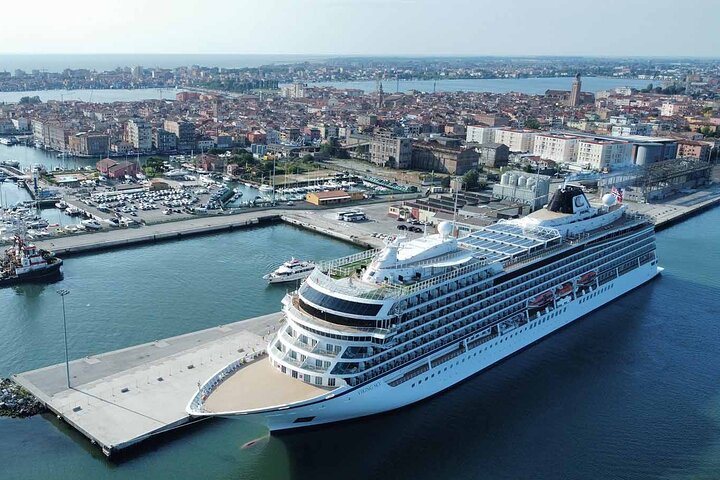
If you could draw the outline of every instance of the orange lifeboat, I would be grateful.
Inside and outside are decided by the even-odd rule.
[[[570,282],[566,282],[566,283],[557,288],[555,294],[557,298],[561,298],[566,296],[573,292],[573,287],[571,282]]]
[[[581,276],[577,282],[579,286],[585,286],[589,285],[594,282],[595,279],[597,274],[593,271],[589,271]]]
[[[548,305],[553,302],[554,298],[553,292],[550,290],[543,292],[531,299],[528,303],[528,308],[535,309],[544,307]]]

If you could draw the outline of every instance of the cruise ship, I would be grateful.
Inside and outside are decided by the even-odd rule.
[[[657,265],[654,226],[646,217],[630,213],[612,194],[604,195],[601,204],[591,205],[580,187],[566,184],[558,189],[547,206],[521,219],[502,221],[458,237],[454,223],[440,223],[437,233],[410,240],[399,238],[379,249],[320,264],[297,290],[283,297],[283,321],[264,352],[236,359],[201,385],[186,407],[190,415],[228,417],[260,423],[272,431],[311,426],[356,418],[396,409],[432,396],[485,369],[655,277],[663,269]]]

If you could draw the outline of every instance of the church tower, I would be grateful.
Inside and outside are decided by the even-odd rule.
[[[378,88],[377,86],[378,92],[378,102],[377,109],[379,110],[383,108],[384,104],[384,93],[383,89],[382,82],[383,81],[379,80],[377,82]]]
[[[581,82],[581,76],[578,72],[575,77],[575,81],[573,82],[569,100],[568,104],[572,107],[576,107],[580,104]]]

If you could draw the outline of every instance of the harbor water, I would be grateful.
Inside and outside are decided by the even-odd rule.
[[[43,165],[49,171],[57,168],[77,169],[89,166],[94,167],[99,158],[82,158],[74,157],[66,158],[58,157],[57,153],[36,148],[32,146],[27,146],[18,144],[13,146],[0,145],[0,161],[17,161],[19,164],[19,169],[23,171],[27,171],[35,165]]]
[[[536,95],[545,93],[547,89],[569,90],[574,79],[570,77],[543,77],[539,78],[505,79],[459,79],[425,80],[401,80],[399,83],[392,79],[383,80],[383,90],[388,92],[416,90],[426,92],[453,92],[462,91],[500,93],[517,92]],[[92,89],[70,90],[49,90],[14,92],[0,92],[0,102],[14,103],[27,96],[37,96],[44,102],[51,100],[62,101],[79,101],[93,103],[107,103],[121,101],[174,100],[176,93],[183,89],[153,88],[143,89]],[[652,80],[629,79],[605,77],[585,77],[583,81],[583,91],[594,92],[627,86],[640,89],[646,87]],[[308,84],[311,86],[332,86],[338,88],[360,89],[370,93],[377,89],[376,80],[353,81],[321,82]]]
[[[147,478],[306,479],[340,475],[344,478],[483,479],[547,478],[698,479],[720,478],[720,331],[716,324],[720,307],[720,249],[720,209],[712,210],[659,233],[657,240],[662,276],[472,379],[417,405],[367,419],[269,437],[261,429],[230,420],[212,420],[142,445],[136,454],[114,464],[86,439],[49,415],[23,420],[0,418],[0,469],[3,479]],[[63,287],[72,291],[66,299],[71,357],[80,357],[278,310],[285,286],[264,286],[261,275],[292,255],[315,260],[356,252],[355,247],[284,225],[273,226],[67,259],[65,280],[51,285],[28,285],[0,290],[0,376],[61,361],[63,357],[60,300],[54,290]]]
[[[54,90],[21,91],[13,92],[0,92],[0,102],[11,103],[19,102],[22,97],[39,97],[41,101],[45,102],[53,100],[58,101],[79,101],[89,103],[107,103],[133,101],[156,100],[175,100],[176,89],[164,88],[144,88],[142,89],[89,89],[67,90],[62,89]]]
[[[542,77],[540,78],[505,79],[459,79],[425,80],[402,80],[398,82],[392,79],[383,80],[383,91],[390,92],[416,90],[424,92],[460,92],[458,91],[501,93],[517,92],[533,95],[543,95],[548,89],[561,90],[570,90],[574,78],[568,77]],[[582,82],[582,90],[588,92],[594,92],[628,86],[639,89],[647,87],[649,80],[615,78],[609,77],[583,77]],[[310,84],[310,86],[330,86],[338,88],[345,88],[360,89],[366,92],[374,92],[377,88],[377,82],[373,80],[358,81],[324,82]]]

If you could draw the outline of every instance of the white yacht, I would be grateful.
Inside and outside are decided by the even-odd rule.
[[[263,354],[236,359],[207,380],[188,403],[187,410],[192,416],[221,416],[261,423],[272,431],[323,424],[375,414],[402,407],[443,391],[654,278],[662,269],[657,265],[654,226],[646,217],[631,214],[608,193],[600,205],[590,205],[580,187],[569,185],[560,188],[546,207],[520,220],[502,221],[457,239],[451,223],[440,223],[438,233],[411,240],[397,239],[380,250],[365,252],[318,265],[298,290],[287,294],[282,302],[285,318]]]
[[[298,260],[293,257],[292,259],[284,263],[274,271],[264,276],[263,279],[267,280],[270,284],[277,283],[291,282],[304,279],[310,275],[315,268],[315,264],[311,262]]]

